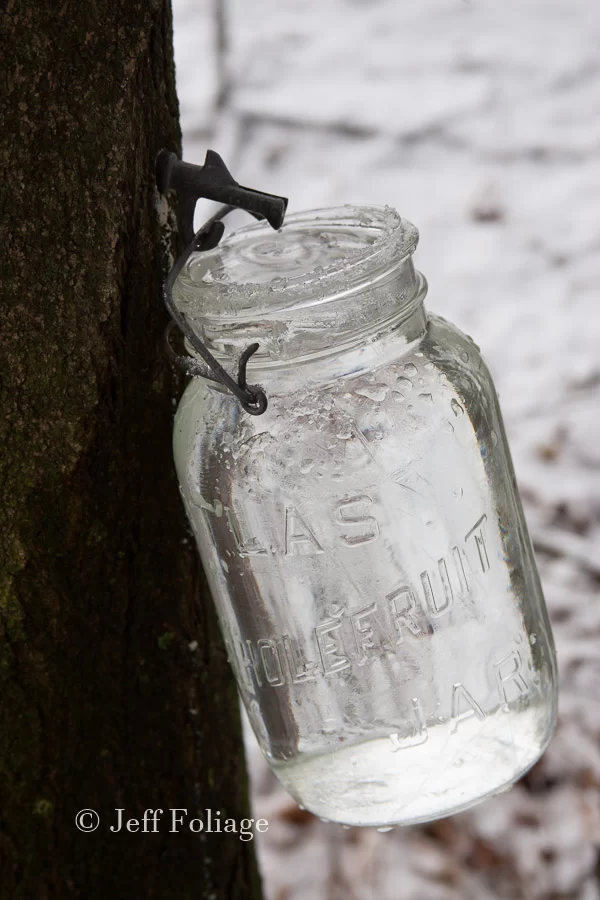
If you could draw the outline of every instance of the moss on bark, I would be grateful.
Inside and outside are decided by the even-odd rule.
[[[161,284],[169,235],[153,186],[153,161],[162,146],[178,151],[180,139],[173,67],[170,6],[162,0],[9,0],[0,6],[2,73],[0,77],[0,154],[2,325],[0,331],[0,534],[0,898],[232,898],[259,896],[252,844],[227,836],[169,832],[164,820],[158,833],[110,833],[116,807],[139,819],[146,809],[217,809],[237,819],[247,815],[247,790],[235,693],[205,584],[184,519],[171,460],[172,399],[178,386],[164,358]],[[99,811],[102,825],[92,834],[78,832],[73,817],[85,806]]]

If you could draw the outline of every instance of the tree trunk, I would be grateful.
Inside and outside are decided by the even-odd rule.
[[[251,843],[234,834],[192,833],[186,823],[207,808],[238,821],[248,815],[246,778],[235,692],[207,590],[184,518],[172,463],[171,434],[176,379],[165,360],[162,341],[166,318],[160,293],[170,239],[168,207],[155,195],[153,161],[161,147],[180,148],[169,0],[3,0],[0,4],[0,194],[2,198],[0,276],[3,285],[0,374],[0,477],[2,482],[0,581],[0,898],[58,898],[248,898],[260,895]],[[146,808],[164,810],[156,832],[111,832],[118,808],[140,821]],[[101,822],[94,832],[79,832],[74,819],[82,808],[97,810]],[[179,831],[170,832],[172,808],[189,810]]]

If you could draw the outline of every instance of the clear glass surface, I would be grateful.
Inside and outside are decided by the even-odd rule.
[[[255,339],[262,345],[248,368],[249,382],[263,385],[270,403],[264,416],[250,417],[222,386],[202,378],[189,383],[175,421],[174,450],[181,490],[216,605],[239,689],[260,745],[281,782],[299,803],[320,817],[352,825],[410,824],[451,814],[509,786],[539,758],[550,738],[556,717],[556,655],[492,379],[475,344],[451,324],[424,311],[425,282],[412,266],[417,230],[388,209],[350,207],[291,216],[278,234],[261,225],[241,230],[215,250],[190,260],[174,294],[213,351],[225,361]]]

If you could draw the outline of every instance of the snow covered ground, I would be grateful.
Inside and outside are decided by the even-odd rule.
[[[600,3],[589,0],[174,0],[176,57],[186,160],[201,163],[207,146],[221,153],[239,182],[290,197],[290,210],[348,203],[391,204],[420,228],[417,262],[429,281],[428,306],[475,337],[495,376],[555,633],[561,677],[560,721],[557,735],[542,762],[513,790],[461,815],[426,826],[384,833],[326,825],[299,810],[272,778],[250,735],[248,741],[256,814],[270,819],[270,830],[256,839],[268,900],[497,900],[598,900],[600,891]]]

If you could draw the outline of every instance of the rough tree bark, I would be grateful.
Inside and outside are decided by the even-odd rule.
[[[1,249],[0,474],[0,898],[24,898],[248,898],[260,895],[251,844],[232,835],[169,833],[167,811],[178,806],[194,814],[210,807],[238,820],[248,815],[246,779],[235,694],[212,609],[184,520],[170,455],[174,380],[161,347],[165,320],[160,291],[168,236],[166,208],[158,208],[153,179],[154,157],[163,146],[177,151],[180,140],[172,52],[169,0],[3,0],[0,4],[0,143]],[[146,808],[166,811],[158,833],[111,833],[116,807],[139,819]],[[84,807],[99,811],[100,827],[91,834],[77,831],[74,815]]]

